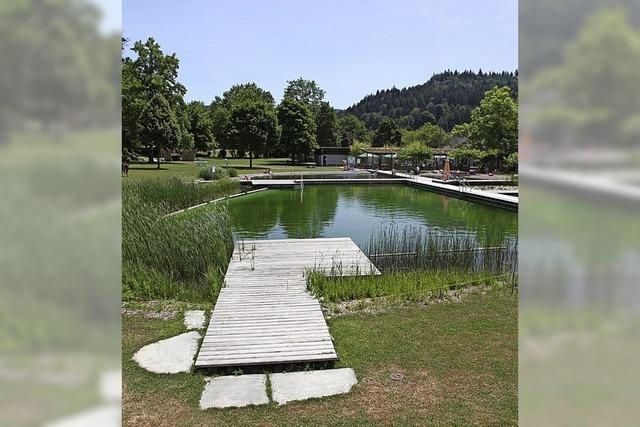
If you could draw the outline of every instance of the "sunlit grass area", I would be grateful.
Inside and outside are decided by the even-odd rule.
[[[382,314],[358,314],[327,319],[340,359],[337,367],[352,367],[355,371],[359,382],[349,394],[288,404],[283,406],[273,404],[246,408],[200,411],[198,404],[205,382],[204,375],[197,373],[166,375],[152,374],[139,367],[130,357],[145,344],[185,332],[180,314],[171,320],[153,320],[140,315],[123,317],[123,423],[127,426],[152,425],[158,426],[241,425],[341,425],[345,426],[384,425],[517,425],[517,297],[505,288],[469,293],[461,301],[396,308]],[[401,373],[403,377],[399,382],[390,378],[391,373]]]
[[[237,169],[240,175],[252,173],[261,173],[268,169],[275,173],[280,172],[296,172],[315,173],[339,171],[342,168],[334,166],[318,166],[311,168],[306,166],[294,165],[288,164],[290,160],[283,158],[262,158],[254,159],[252,168],[249,167],[249,159],[239,159],[201,158],[200,161],[207,161],[207,166],[226,167]],[[156,164],[142,163],[135,163],[130,165],[129,177],[134,178],[154,176],[181,176],[196,179],[202,166],[194,162],[187,162],[178,161],[174,162],[162,162],[159,170]]]

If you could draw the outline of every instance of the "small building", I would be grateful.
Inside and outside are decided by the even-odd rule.
[[[314,152],[314,157],[315,161],[318,166],[342,166],[348,159],[350,151],[349,147],[320,147]]]

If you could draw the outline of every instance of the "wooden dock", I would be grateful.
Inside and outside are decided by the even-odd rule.
[[[306,269],[317,269],[333,275],[358,275],[381,274],[377,269],[350,238],[322,238],[312,239],[260,240],[238,242],[227,270],[224,287],[221,291],[212,314],[210,322],[195,363],[196,368],[240,366],[331,361],[338,359],[328,327],[324,319],[319,302],[306,291],[306,279],[304,275]]]

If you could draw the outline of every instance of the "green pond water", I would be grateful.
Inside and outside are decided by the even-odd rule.
[[[401,185],[324,185],[320,186],[308,186],[303,189],[272,189],[228,200],[228,208],[234,222],[236,238],[264,239],[335,237],[350,237],[363,249],[376,230],[393,225],[400,227],[408,226],[425,227],[434,232],[472,232],[480,243],[487,241],[488,237],[498,232],[510,238],[517,235],[517,213]]]

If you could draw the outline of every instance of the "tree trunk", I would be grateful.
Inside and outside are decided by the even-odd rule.
[[[160,165],[162,149],[161,146],[158,146],[157,164],[157,169],[160,169]]]
[[[252,160],[253,154],[252,150],[249,150],[250,164],[250,169],[252,169]]]

